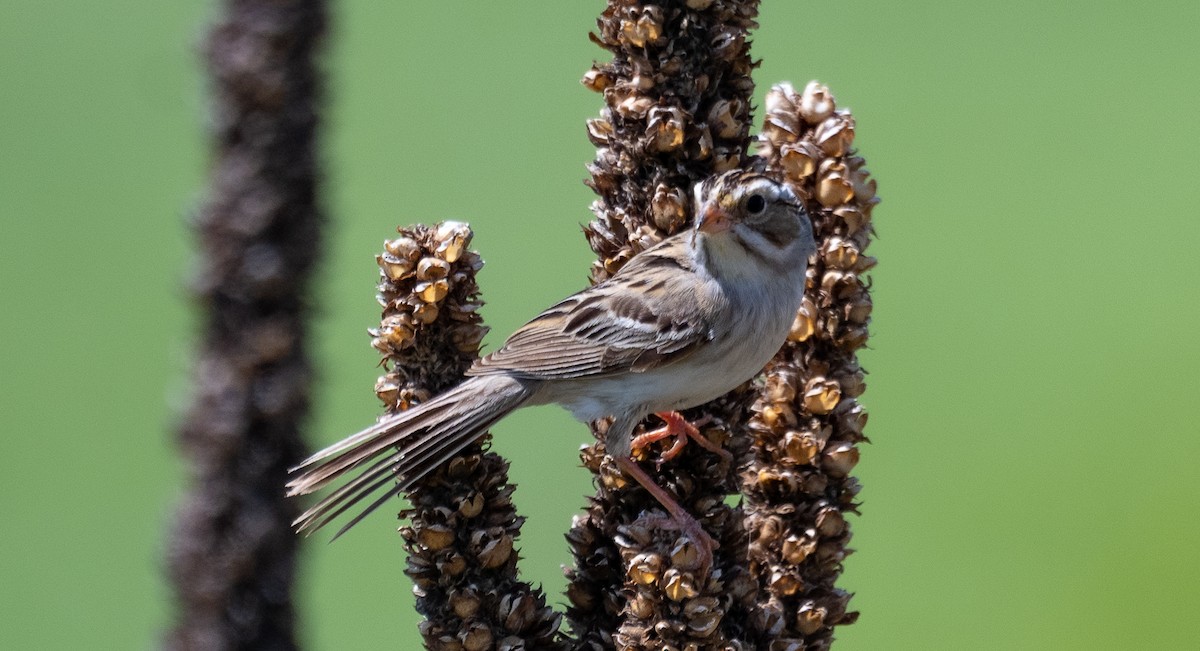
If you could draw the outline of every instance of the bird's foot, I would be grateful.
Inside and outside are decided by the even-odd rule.
[[[681,453],[690,438],[705,449],[718,455],[727,461],[732,461],[732,453],[705,438],[696,426],[706,424],[712,417],[706,416],[698,420],[695,424],[688,422],[677,410],[668,412],[659,412],[654,414],[664,421],[664,427],[640,435],[634,438],[631,445],[633,449],[644,448],[655,442],[671,437],[675,439],[671,447],[662,453],[657,461],[657,467],[661,468],[664,463],[673,459]]]
[[[701,575],[707,574],[712,565],[713,554],[719,545],[703,528],[698,521],[681,506],[676,499],[654,481],[632,458],[620,456],[614,459],[621,470],[640,484],[665,508],[670,517],[660,519],[659,525],[678,530],[693,542],[697,551],[696,566]]]

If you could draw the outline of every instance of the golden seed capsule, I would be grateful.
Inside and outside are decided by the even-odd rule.
[[[790,564],[797,565],[805,560],[816,548],[816,541],[803,536],[792,534],[785,539],[781,548],[781,555],[784,560]]]
[[[479,560],[482,566],[487,569],[494,569],[499,567],[509,560],[513,549],[513,539],[505,533],[498,538],[491,540],[487,543],[479,554]]]
[[[846,154],[852,146],[854,135],[854,120],[848,113],[837,113],[825,119],[817,128],[814,134],[814,140],[818,147],[829,156],[840,157]]]
[[[377,262],[386,277],[393,282],[398,282],[410,275],[414,267],[413,263],[408,259],[395,256],[389,253],[385,253],[377,256]]]
[[[655,613],[655,606],[654,601],[643,594],[639,593],[635,598],[628,602],[628,607],[631,614],[640,619],[648,619]]]
[[[780,373],[776,372],[769,375],[767,379],[765,397],[772,402],[790,402],[795,399],[796,392],[795,379],[793,375],[789,373]]]
[[[821,123],[834,114],[836,107],[835,99],[828,87],[814,80],[808,83],[800,97],[798,105],[798,113],[810,124],[817,124]]]
[[[440,524],[429,524],[417,531],[417,539],[420,544],[428,549],[436,551],[446,548],[454,542],[455,536],[454,530],[448,526]]]
[[[639,585],[652,585],[658,580],[662,570],[663,560],[658,554],[650,553],[642,553],[634,557],[629,564],[628,575],[633,582]]]
[[[817,309],[814,303],[807,296],[802,302],[802,304],[795,317],[788,336],[788,341],[799,342],[804,341],[811,337],[816,331],[816,321]]]
[[[375,391],[378,398],[386,405],[390,406],[395,404],[400,394],[400,386],[390,375],[385,375],[378,378],[375,385]]]
[[[419,305],[414,308],[413,315],[414,321],[421,324],[428,324],[433,322],[438,318],[439,310],[436,305],[429,303],[425,303]]]
[[[824,244],[821,250],[821,254],[827,265],[837,269],[850,270],[856,265],[859,257],[859,251],[853,243],[836,236],[831,236]]]
[[[437,257],[425,257],[420,260],[417,266],[417,279],[424,281],[431,281],[444,278],[448,275],[450,268],[450,263]]]
[[[772,86],[767,95],[764,104],[764,110],[766,114],[785,113],[795,113],[796,109],[795,100],[797,96],[793,86],[788,82],[782,82]]]
[[[682,226],[686,218],[686,198],[682,190],[660,183],[656,188],[651,203],[651,210],[655,224],[660,230],[670,233],[675,231]]]
[[[698,545],[689,538],[683,537],[676,543],[671,552],[671,560],[672,566],[681,570],[690,571],[694,571],[700,567],[701,555]]]
[[[819,535],[825,537],[832,537],[841,535],[845,531],[846,523],[844,517],[838,509],[828,505],[820,510],[816,518],[816,528]]]
[[[412,238],[408,237],[402,237],[385,241],[385,250],[388,254],[398,258],[410,261],[414,259],[419,255],[421,248],[418,242]]]
[[[584,86],[595,92],[601,92],[612,84],[613,79],[610,75],[594,67],[584,74],[581,82]]]
[[[696,596],[699,592],[695,585],[694,579],[689,573],[683,572],[675,568],[671,568],[666,571],[663,577],[662,586],[664,592],[670,600],[678,602]]]
[[[474,492],[471,496],[461,499],[458,505],[457,512],[461,515],[468,518],[473,518],[477,516],[482,512],[485,502],[483,494],[479,492]]]
[[[413,289],[413,293],[420,297],[424,301],[428,303],[435,303],[445,298],[448,293],[449,283],[444,279],[440,279],[432,282],[421,282],[416,284]]]
[[[825,608],[816,606],[815,602],[809,601],[800,607],[797,615],[796,624],[798,630],[806,635],[810,635],[823,628],[827,612]]]
[[[777,595],[784,596],[791,596],[800,590],[803,585],[803,581],[797,576],[792,573],[781,568],[776,568],[771,574],[768,582],[768,586],[771,592]]]
[[[494,640],[493,634],[489,626],[481,622],[474,622],[466,625],[459,635],[462,643],[462,647],[464,651],[484,651],[492,648]]]
[[[816,196],[819,202],[826,208],[832,208],[850,202],[854,197],[852,184],[844,177],[837,173],[833,173],[822,177],[818,183],[816,191]]]
[[[847,476],[859,460],[859,449],[851,442],[843,441],[827,447],[823,455],[822,466],[830,475],[837,477]]]
[[[598,118],[586,120],[586,126],[590,141],[597,146],[603,146],[607,145],[614,131],[613,125],[609,121]]]
[[[643,95],[631,94],[616,105],[615,110],[624,117],[629,118],[643,118],[654,105],[654,100]],[[622,169],[633,166],[619,163],[618,167]]]
[[[714,134],[719,137],[725,139],[734,138],[741,134],[743,124],[733,116],[742,108],[736,100],[726,100],[722,99],[714,103],[708,114],[708,123]]]
[[[833,215],[846,224],[848,234],[853,235],[862,229],[869,219],[860,209],[850,206],[835,209]]]
[[[468,588],[461,590],[456,590],[449,597],[449,602],[454,613],[460,618],[465,619],[472,617],[479,611],[482,601],[477,591]]]
[[[786,432],[784,439],[784,451],[787,459],[798,465],[805,465],[811,463],[820,450],[820,444],[812,432],[795,430]]]
[[[803,400],[803,406],[810,412],[816,414],[826,414],[833,410],[841,399],[841,391],[838,382],[819,376],[810,380],[806,384]]]
[[[780,148],[780,162],[787,177],[796,181],[801,181],[813,174],[817,167],[817,161],[822,155],[815,145],[806,141],[784,144]]]
[[[438,225],[433,238],[439,243],[435,250],[437,256],[448,263],[453,263],[461,258],[472,238],[473,234],[469,226],[463,222],[447,221]]]
[[[684,143],[684,129],[682,111],[676,107],[656,107],[649,110],[646,134],[649,139],[650,148],[654,151],[661,152],[669,152],[679,148]]]

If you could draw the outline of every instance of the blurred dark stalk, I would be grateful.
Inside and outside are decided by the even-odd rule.
[[[287,469],[302,458],[301,426],[308,412],[311,371],[306,349],[309,282],[321,239],[322,217],[317,198],[318,175],[316,145],[320,83],[316,62],[325,26],[325,4],[316,0],[225,0],[204,44],[214,101],[211,108],[213,154],[208,195],[193,224],[201,247],[192,289],[200,309],[201,330],[194,363],[191,402],[177,431],[189,476],[189,487],[177,511],[168,551],[168,570],[176,602],[175,622],[163,641],[168,649],[296,649],[292,588],[298,540],[289,527],[300,505],[283,497]]]

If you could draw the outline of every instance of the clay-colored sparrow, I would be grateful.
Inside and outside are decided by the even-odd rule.
[[[317,453],[298,466],[305,471],[288,484],[291,495],[312,493],[366,465],[366,469],[317,503],[296,521],[297,529],[310,531],[321,527],[380,488],[384,494],[345,525],[339,533],[450,458],[510,412],[523,406],[558,403],[584,423],[611,416],[605,448],[623,471],[638,481],[664,505],[677,523],[711,554],[713,543],[696,521],[630,457],[633,428],[649,413],[660,413],[668,426],[638,440],[639,445],[659,437],[688,435],[707,444],[678,414],[669,413],[713,400],[759,372],[783,343],[802,300],[807,259],[815,250],[811,224],[799,200],[786,185],[756,172],[732,171],[708,179],[696,186],[696,228],[676,235],[631,258],[619,273],[556,304],[515,332],[498,350],[477,361],[463,383],[407,411],[385,417],[380,422]]]

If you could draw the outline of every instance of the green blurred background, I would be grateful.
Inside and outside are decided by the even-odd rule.
[[[753,43],[761,92],[773,81],[822,79],[858,118],[858,142],[880,184],[873,339],[866,354],[871,439],[859,467],[865,504],[843,582],[863,618],[840,632],[839,649],[1200,649],[1199,427],[1188,406],[1197,402],[1198,235],[1199,3],[1051,2],[766,2]],[[205,189],[205,80],[195,49],[214,6],[197,1],[56,3],[8,0],[0,4],[0,204],[4,241],[0,264],[0,432],[0,649],[147,648],[170,620],[170,594],[162,579],[164,532],[183,485],[170,434],[186,385],[193,317],[183,288],[192,253],[186,221]],[[320,376],[310,438],[326,443],[374,419],[376,359],[364,330],[376,321],[374,254],[396,224],[452,218],[471,221],[487,265],[481,277],[494,344],[538,309],[583,285],[591,256],[580,233],[592,195],[581,182],[592,153],[582,127],[601,102],[576,81],[601,52],[586,39],[602,1],[521,3],[337,3],[328,48],[324,152],[329,230],[317,291],[316,353]],[[415,648],[419,644],[395,526],[382,516],[334,545],[310,544],[304,555],[300,623],[310,649]],[[526,574],[562,603],[563,533],[591,487],[575,453],[588,434],[558,410],[522,412],[499,427],[496,448],[512,457],[518,505],[529,518],[521,544]]]

